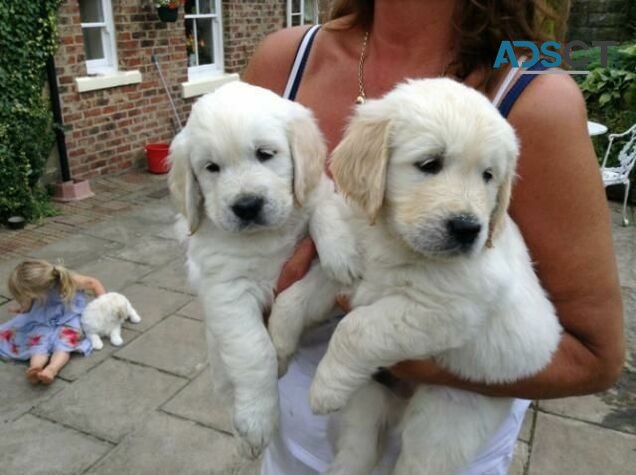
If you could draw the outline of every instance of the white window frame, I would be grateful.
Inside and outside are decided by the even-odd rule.
[[[300,11],[293,11],[293,0],[287,0],[287,26],[289,27],[293,26],[292,22],[292,18],[298,16],[301,18],[299,24],[294,26],[300,26],[311,23],[305,23],[305,1],[312,1],[314,6],[314,13],[313,24],[317,24],[319,20],[319,9],[318,0],[299,0]]]
[[[117,62],[116,39],[112,11],[112,7],[111,0],[93,0],[100,3],[102,11],[103,22],[81,23],[81,29],[99,27],[101,32],[102,46],[105,58],[92,60],[86,60],[87,75],[98,75],[111,74],[117,72]]]
[[[210,64],[188,67],[188,80],[201,79],[201,78],[215,76],[223,74],[224,70],[223,30],[222,13],[222,9],[221,0],[213,0],[215,13],[195,14],[184,14],[185,20],[193,19],[193,29],[196,36],[196,19],[210,19],[212,26],[212,31],[214,46],[213,55],[214,53],[214,63]],[[194,41],[194,51],[198,61],[198,41]],[[195,0],[196,11],[199,11],[199,0]]]

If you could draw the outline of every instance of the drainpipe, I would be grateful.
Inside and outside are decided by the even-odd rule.
[[[54,128],[59,157],[60,170],[62,178],[62,182],[71,182],[71,177],[64,131],[57,80],[54,57],[52,55],[48,59],[46,65],[49,88],[53,115],[55,124]]]
[[[64,130],[57,79],[54,58],[52,54],[47,61],[46,66],[54,123],[54,128],[59,157],[60,170],[62,179],[62,183],[56,183],[53,198],[54,200],[63,202],[81,200],[93,196],[88,180],[78,181],[73,180],[71,176]]]

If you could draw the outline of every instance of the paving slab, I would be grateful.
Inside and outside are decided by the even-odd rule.
[[[207,349],[205,339],[205,327],[203,323],[194,320],[174,315],[162,321],[125,348],[117,352],[116,357],[154,367],[180,376],[191,377],[202,370],[206,363],[207,357]]]
[[[185,262],[185,257],[178,257],[167,264],[147,275],[140,281],[146,284],[157,287],[192,295],[196,294],[187,281]]]
[[[613,226],[612,232],[616,257],[621,285],[636,288],[636,226],[632,225],[627,227],[617,226]]]
[[[127,246],[110,254],[111,256],[139,263],[157,266],[164,264],[173,259],[183,254],[184,252],[181,246],[173,240],[165,239],[160,237],[148,236],[143,236],[128,243]]]
[[[108,359],[79,380],[68,386],[37,408],[34,413],[116,443],[147,417],[158,406],[168,399],[185,384],[185,380],[153,369],[118,360]]]
[[[179,309],[177,313],[186,317],[198,320],[204,320],[203,310],[200,302],[198,298],[193,298],[188,304],[183,307]]]
[[[9,312],[9,308],[14,306],[18,303],[12,300],[5,300],[0,306],[0,324],[4,323],[10,319],[15,315]]]
[[[534,407],[530,407],[526,412],[522,426],[519,435],[518,439],[525,442],[530,442],[532,437],[535,410]]]
[[[46,246],[30,253],[30,257],[47,260],[53,263],[60,263],[67,267],[74,269],[83,264],[93,261],[98,257],[122,248],[124,246],[120,243],[91,236],[82,235],[78,235]]]
[[[18,264],[24,260],[20,258],[15,258],[0,262],[0,295],[9,298],[10,294],[7,287],[8,280],[10,275],[13,270]]]
[[[215,397],[212,388],[212,377],[210,368],[207,368],[170,400],[162,406],[162,410],[181,417],[192,420],[226,433],[231,434],[233,429],[232,423],[231,410],[232,405],[230,401],[223,401]]]
[[[73,473],[80,473],[89,467],[112,448],[109,444],[87,436],[76,431],[52,422],[28,414],[15,421],[3,426],[0,432],[0,472],[9,475],[65,475]]]
[[[636,289],[623,287],[626,346],[627,350],[626,364],[619,380],[611,389],[602,393],[587,396],[550,400],[540,402],[541,410],[551,413],[594,423],[613,429],[636,434]]]
[[[69,363],[60,371],[59,376],[66,381],[74,381],[90,370],[98,365],[105,360],[115,352],[122,348],[113,346],[108,337],[103,338],[104,346],[101,350],[95,350],[87,357],[74,352]],[[122,331],[122,337],[124,341],[124,346],[133,341],[140,333],[123,328]]]
[[[117,291],[131,284],[152,271],[152,267],[144,264],[135,263],[110,257],[100,257],[90,262],[75,268],[76,271],[82,274],[94,277],[101,281],[108,291]]]
[[[168,203],[161,202],[156,204],[151,204],[124,214],[118,215],[116,219],[105,221],[82,231],[84,234],[110,240],[128,244],[132,244],[140,238],[154,235],[158,235],[175,222],[175,213]]]
[[[39,404],[49,399],[65,388],[69,384],[57,378],[51,386],[33,385],[26,380],[25,376],[25,372],[28,366],[26,363],[19,363],[5,362],[0,359],[0,423],[6,422],[17,418]]]
[[[124,326],[135,331],[145,331],[150,328],[163,319],[181,309],[191,298],[187,295],[141,284],[133,284],[121,290],[121,291],[130,301],[142,318],[141,322],[135,324],[127,321]]]
[[[525,471],[525,467],[528,461],[529,456],[530,452],[530,447],[527,443],[522,441],[518,441],[515,447],[513,458],[508,471],[508,475],[524,475]]]
[[[582,422],[539,412],[537,419],[533,448],[530,458],[529,475],[561,475],[565,474],[588,475],[627,475],[633,473],[636,466],[636,436],[603,428]]]
[[[216,474],[220,475],[258,473],[257,471],[248,472],[251,464],[240,459],[232,437],[184,420],[161,413],[155,413],[137,430],[128,436],[124,441],[87,473],[96,475],[145,474],[167,475],[180,474]]]

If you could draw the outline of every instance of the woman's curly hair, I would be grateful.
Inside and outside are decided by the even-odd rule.
[[[502,41],[527,40],[537,44],[549,40],[562,41],[565,35],[566,26],[571,0],[459,0],[455,14],[454,26],[458,34],[458,42],[455,46],[456,56],[448,69],[448,73],[462,79],[477,68],[486,68],[491,71]],[[368,29],[373,22],[374,0],[335,0],[331,2],[328,18],[332,20],[352,15],[347,27],[359,26]]]

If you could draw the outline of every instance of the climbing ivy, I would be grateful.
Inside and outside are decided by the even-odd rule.
[[[47,58],[57,49],[57,12],[62,0],[46,0],[28,1],[0,0],[0,196],[0,219],[3,223],[10,215],[21,215],[29,219],[36,219],[46,212],[48,206],[42,205],[48,198],[37,184],[54,141],[49,100],[43,93],[45,83]]]

